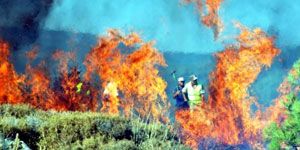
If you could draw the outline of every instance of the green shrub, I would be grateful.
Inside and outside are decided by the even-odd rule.
[[[265,139],[269,142],[268,148],[271,149],[280,149],[282,145],[286,145],[287,147],[296,146],[300,146],[300,102],[294,95],[293,97],[289,97],[289,102],[285,104],[287,108],[287,113],[288,117],[282,124],[278,125],[275,123],[273,123],[268,127],[264,130],[264,135]]]
[[[100,149],[107,150],[113,150],[111,149],[120,150],[137,150],[138,148],[133,141],[125,140],[121,140],[117,141],[110,141],[110,142],[106,144],[101,146]]]
[[[158,139],[154,138],[149,138],[151,139],[148,139],[142,143],[140,145],[140,149],[155,150],[159,149],[164,150],[185,150],[190,149],[186,147],[177,143],[170,141],[162,141]]]
[[[3,116],[13,116],[17,118],[22,118],[22,117],[30,115],[35,113],[35,109],[34,109],[28,105],[19,105],[11,106],[13,105],[3,104],[5,105],[1,105],[0,110],[0,115]]]
[[[27,145],[32,149],[96,149],[147,149],[151,148],[158,149],[168,149],[187,148],[179,142],[176,134],[171,132],[167,126],[157,123],[144,123],[140,120],[132,118],[128,119],[123,117],[111,116],[105,114],[89,112],[58,112],[37,110],[25,105],[19,105],[15,106],[9,105],[0,105],[0,124],[1,132],[3,136],[2,140],[2,147],[9,145],[3,139],[11,139],[8,141],[15,141],[17,134],[21,145]]]
[[[299,90],[296,89],[298,89],[300,85],[300,58],[293,66],[292,70],[288,75],[287,79],[288,83],[291,88],[290,94],[286,95],[286,97],[287,101],[282,104],[284,105],[286,109],[285,113],[286,113],[288,117],[280,124],[279,125],[275,123],[271,124],[271,125],[264,129],[264,137],[268,143],[268,148],[271,149],[280,149],[284,147],[290,149],[294,147],[300,146],[300,109]]]

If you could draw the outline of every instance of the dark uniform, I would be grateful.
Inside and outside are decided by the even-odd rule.
[[[174,94],[178,91],[180,91],[180,94],[179,94],[175,97],[176,103],[175,105],[177,109],[186,108],[188,108],[188,103],[185,101],[184,100],[183,94],[184,94],[182,91],[183,87],[177,86],[174,90],[173,94]]]

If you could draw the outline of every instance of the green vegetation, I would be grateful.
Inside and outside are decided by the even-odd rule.
[[[156,123],[144,123],[140,120],[136,119],[128,119],[120,117],[91,112],[65,112],[43,111],[31,108],[27,105],[0,105],[0,149],[28,149],[28,147],[32,149],[116,149],[123,149],[121,150],[131,149],[190,149],[182,144],[175,133],[171,132],[167,126]]]
[[[290,93],[286,96],[287,100],[283,105],[284,105],[286,109],[287,119],[283,121],[284,122],[279,125],[275,123],[272,124],[264,130],[264,136],[268,143],[269,141],[268,148],[271,149],[279,149],[283,148],[290,149],[300,146],[300,109],[299,90],[296,89],[299,88],[300,82],[299,83],[300,75],[300,60],[294,64],[294,65],[292,70],[288,76],[288,82],[292,89]]]
[[[288,96],[288,101],[290,101],[284,104],[287,108],[287,113],[288,117],[282,124],[278,125],[276,123],[272,123],[269,127],[265,129],[264,134],[265,138],[270,142],[268,146],[268,148],[273,149],[279,149],[284,145],[287,147],[291,148],[296,146],[300,146],[300,100],[296,98],[296,96],[292,94]]]

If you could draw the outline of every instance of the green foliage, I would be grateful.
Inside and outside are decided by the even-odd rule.
[[[296,86],[294,85],[299,85],[300,83],[299,78],[300,80],[300,58],[293,66],[292,71],[293,69],[293,73],[289,73],[288,76],[288,81],[291,85]]]
[[[0,115],[3,116],[13,116],[17,118],[21,118],[25,116],[28,116],[35,113],[35,110],[29,106],[27,105],[17,105],[13,107],[9,106],[11,105],[5,104],[3,105],[1,105],[0,110]]]
[[[88,112],[47,112],[35,109],[25,105],[11,106],[13,105],[0,105],[0,133],[2,133],[2,139],[0,135],[0,149],[6,146],[11,146],[8,148],[12,149],[14,145],[19,144],[19,147],[25,144],[32,149],[89,149],[166,149],[189,149],[180,143],[177,135],[170,131],[166,125],[155,123],[144,123],[140,120],[136,119],[128,119],[121,117],[107,115],[98,113]],[[20,142],[13,142],[17,140]]]
[[[282,145],[293,146],[300,146],[300,100],[294,95],[291,94],[287,96],[288,100],[285,104],[286,109],[287,107],[287,112],[288,117],[282,124],[278,125],[275,123],[273,123],[268,127],[264,130],[264,135],[265,139],[270,142],[269,143],[268,148],[271,149],[280,149]]]
[[[300,101],[298,97],[300,93],[296,90],[300,85],[300,58],[293,66],[292,70],[288,75],[287,79],[289,84],[291,85],[292,91],[286,97],[287,101],[283,103],[286,109],[287,119],[282,122],[282,123],[278,125],[275,123],[272,124],[264,130],[264,135],[265,139],[269,142],[268,147],[270,149],[280,149],[284,147],[285,145],[288,149],[293,147],[294,146],[300,146]]]
[[[153,138],[149,138],[151,139],[148,139],[142,143],[141,143],[140,147],[142,148],[140,149],[155,150],[159,149],[164,150],[187,150],[190,149],[182,145],[173,145],[175,144],[169,141],[160,141],[159,139]]]

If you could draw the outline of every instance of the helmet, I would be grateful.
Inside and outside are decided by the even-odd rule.
[[[184,78],[185,77],[179,77],[178,80],[178,82],[182,82],[185,81]]]
[[[197,76],[195,75],[191,75],[190,78],[192,81],[197,80]]]

